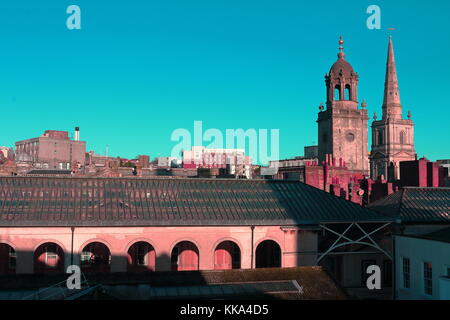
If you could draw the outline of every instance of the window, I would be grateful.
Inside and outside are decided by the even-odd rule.
[[[350,85],[346,85],[345,88],[345,100],[351,100],[351,90]]]
[[[341,96],[340,87],[339,85],[336,85],[334,89],[334,99],[332,100],[338,101],[336,100],[341,100]]]
[[[45,248],[46,253],[45,254],[45,261],[46,267],[51,268],[56,268],[57,266],[58,258],[56,245],[50,245]]]
[[[403,258],[402,265],[403,283],[403,288],[408,289],[410,288],[410,259],[408,258]]]
[[[425,294],[430,295],[432,295],[432,264],[428,262],[424,262],[424,270],[423,268],[424,274],[424,290]]]

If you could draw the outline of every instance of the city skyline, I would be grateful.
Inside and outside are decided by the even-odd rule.
[[[450,132],[443,127],[437,127],[429,105],[438,103],[433,98],[444,92],[449,82],[445,75],[450,69],[450,65],[443,53],[450,45],[449,40],[439,37],[439,30],[444,30],[444,10],[430,8],[419,27],[399,14],[419,12],[426,9],[417,3],[393,4],[381,1],[382,30],[368,30],[365,24],[367,3],[339,5],[328,2],[340,10],[320,10],[313,4],[308,7],[290,2],[274,3],[217,4],[197,2],[187,5],[141,4],[142,8],[119,5],[111,7],[79,1],[82,12],[82,29],[69,31],[65,26],[65,5],[46,5],[47,12],[42,11],[39,4],[29,3],[0,5],[5,15],[0,33],[6,49],[0,53],[0,60],[5,61],[0,79],[0,99],[4,116],[1,145],[14,146],[14,142],[39,135],[46,129],[70,131],[76,126],[81,126],[81,140],[87,141],[87,149],[103,154],[107,145],[110,155],[132,158],[139,154],[148,154],[152,157],[168,156],[175,143],[170,140],[171,133],[178,128],[192,129],[194,120],[202,120],[206,129],[280,129],[280,159],[302,155],[303,146],[317,144],[317,113],[320,102],[325,102],[324,75],[336,59],[339,35],[343,35],[346,57],[360,75],[359,102],[367,101],[371,126],[373,112],[381,113],[388,35],[393,34],[404,116],[410,109],[416,130],[415,141],[417,153],[432,160],[446,158],[446,144],[450,137]],[[27,115],[18,127],[18,111]],[[428,132],[433,132],[435,139],[430,144]],[[314,27],[314,33],[304,31]],[[178,27],[170,26],[176,20]]]

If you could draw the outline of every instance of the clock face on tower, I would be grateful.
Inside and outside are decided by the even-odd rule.
[[[345,137],[348,142],[353,142],[355,139],[355,134],[352,132],[347,132]]]

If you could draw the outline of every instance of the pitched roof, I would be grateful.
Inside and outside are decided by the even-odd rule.
[[[197,179],[185,179],[56,177],[2,177],[0,181],[0,226],[116,226],[237,225],[290,225],[317,224],[321,222],[345,222],[349,221],[370,222],[392,221],[392,219],[326,192],[296,181],[274,180]]]
[[[405,187],[399,191],[375,202],[371,203],[368,207],[376,211],[394,218],[399,219],[406,223],[423,222],[450,222],[450,188],[413,187]]]
[[[329,275],[323,267],[314,266],[306,267],[245,269],[223,270],[159,272],[137,273],[110,273],[84,274],[90,284],[100,284],[116,297],[126,299],[147,299],[206,298],[222,298],[293,299],[340,300],[348,298],[342,289]],[[18,274],[0,277],[0,288],[13,292],[18,289],[23,290],[30,290],[50,286],[65,280],[66,275],[48,275],[44,276],[33,274]],[[0,296],[9,293],[0,291]]]
[[[450,226],[449,228],[445,228],[425,234],[421,235],[408,235],[410,234],[404,235],[399,235],[402,237],[414,238],[428,240],[441,242],[450,243]]]

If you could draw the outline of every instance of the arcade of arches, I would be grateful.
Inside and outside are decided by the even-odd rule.
[[[199,233],[198,229],[185,227],[183,232],[178,232],[179,228],[174,228],[176,232],[164,232],[164,228],[149,227],[144,234],[130,235],[107,228],[101,233],[89,233],[88,228],[84,228],[83,232],[75,233],[73,246],[70,240],[72,235],[67,232],[67,228],[55,228],[54,241],[49,233],[40,235],[21,233],[20,237],[9,231],[9,238],[0,233],[0,274],[29,273],[45,274],[63,273],[70,264],[80,265],[83,272],[90,273],[122,272],[177,271],[202,270],[219,270],[276,267],[291,267],[301,265],[315,265],[315,257],[301,260],[295,252],[300,242],[305,248],[313,246],[316,241],[316,234],[310,231],[284,230],[280,227],[257,227],[254,233],[254,241],[252,245],[250,228],[242,227],[227,227],[226,232],[217,232],[212,228],[205,233]],[[301,237],[297,236],[302,232],[306,233]]]

